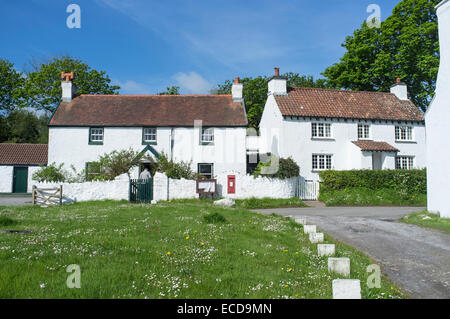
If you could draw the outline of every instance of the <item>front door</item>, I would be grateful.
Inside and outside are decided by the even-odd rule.
[[[14,167],[13,172],[13,193],[26,193],[27,191],[28,171],[28,167]]]
[[[373,170],[381,170],[382,168],[382,153],[380,152],[373,152],[372,155],[372,164]]]

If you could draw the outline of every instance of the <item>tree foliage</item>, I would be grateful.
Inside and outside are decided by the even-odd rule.
[[[247,117],[250,127],[258,128],[267,98],[269,76],[259,76],[254,78],[249,77],[241,79],[240,82],[244,85],[243,94],[247,113]],[[319,79],[315,80],[312,76],[303,76],[297,73],[288,72],[283,75],[288,77],[287,85],[291,87],[317,87],[322,88],[326,87],[326,83],[324,79]],[[218,84],[216,94],[231,94],[232,81],[226,80],[223,84]]]
[[[0,116],[0,143],[4,142],[15,143],[40,143],[44,144],[48,143],[48,128],[47,126],[48,116],[44,114],[38,116],[31,111],[18,109],[11,112],[6,117]]]
[[[158,93],[160,94],[158,95],[180,95],[180,88],[181,87],[177,86],[166,87],[166,91]]]
[[[21,73],[14,69],[14,65],[8,61],[0,58],[0,112],[7,113],[13,110],[18,103],[20,99],[21,90],[24,84],[24,79]]]
[[[434,8],[441,0],[402,0],[394,9],[392,15],[382,22],[380,28],[370,28],[364,23],[361,28],[356,30],[352,36],[347,37],[342,45],[347,51],[339,62],[327,68],[323,74],[327,79],[327,85],[336,88],[356,90],[379,91],[389,91],[391,85],[395,83],[395,78],[401,78],[408,86],[411,100],[421,109],[425,111],[434,93],[439,63],[439,48],[437,18]]]
[[[28,73],[25,84],[23,94],[25,105],[40,110],[54,111],[60,102],[62,93],[61,84],[61,72],[75,72],[75,78],[73,82],[77,88],[77,94],[117,94],[120,87],[116,85],[112,85],[109,77],[104,71],[100,71],[93,69],[88,65],[80,60],[69,56],[64,56],[59,58],[52,58],[49,63],[40,65],[38,69]]]

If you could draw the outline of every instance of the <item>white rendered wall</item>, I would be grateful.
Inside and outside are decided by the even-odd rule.
[[[372,154],[356,149],[352,141],[358,141],[357,128],[359,121],[327,120],[321,121],[331,123],[332,139],[312,139],[311,130],[311,120],[287,118],[280,123],[279,116],[274,110],[274,104],[269,97],[266,105],[268,112],[264,112],[260,127],[261,135],[262,152],[278,149],[279,155],[284,158],[291,157],[300,165],[300,175],[307,179],[318,180],[318,173],[312,170],[312,154],[333,154],[332,165],[334,169],[339,170],[362,169],[372,169]],[[395,137],[395,123],[391,122],[385,123],[368,122],[370,127],[371,140],[386,142],[400,150],[398,156],[405,155],[414,156],[414,168],[422,168],[426,167],[425,140],[425,127],[422,123],[410,124],[413,128],[413,142],[396,142]],[[383,163],[383,168],[395,169],[395,159],[394,154],[388,154]]]
[[[172,157],[177,161],[192,161],[192,169],[197,172],[197,163],[214,163],[214,174],[220,174],[226,172],[237,172],[246,174],[246,131],[245,127],[231,128],[214,128],[214,145],[200,145],[198,128],[177,128],[157,127],[157,145],[151,145],[158,153],[163,152],[170,157],[170,138],[173,133],[174,144]],[[48,163],[64,163],[64,168],[69,169],[71,164],[79,171],[84,170],[86,162],[96,161],[100,155],[114,151],[132,148],[136,151],[140,151],[147,146],[142,144],[142,127],[120,128],[104,127],[104,145],[89,145],[89,127],[77,127],[49,127],[49,150]]]
[[[449,89],[450,85],[450,1],[443,1],[437,9],[439,27],[440,53],[441,51],[439,72],[436,87],[436,93],[434,98],[426,113],[427,145],[427,188],[428,210],[432,212],[440,213],[442,217],[446,217],[450,218],[450,206],[449,202],[450,184],[450,167],[447,163],[447,159],[450,158],[449,124],[450,122],[450,93]]]
[[[0,166],[0,193],[8,193],[12,192],[13,174],[13,166]]]

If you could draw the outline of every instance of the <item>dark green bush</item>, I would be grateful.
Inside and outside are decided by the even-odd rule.
[[[417,193],[426,194],[427,189],[426,180],[426,169],[420,170],[362,170],[340,171],[324,171],[320,173],[320,178],[322,182],[320,188],[322,192],[352,188],[365,188],[373,190],[384,189],[391,189],[404,194],[408,194]]]
[[[206,215],[203,216],[204,221],[208,223],[209,224],[214,224],[225,223],[227,222],[226,218],[222,215],[216,212],[214,213],[213,213]]]
[[[41,168],[32,175],[33,180],[40,182],[64,182],[67,180],[68,174],[63,168],[63,163],[57,166],[56,163],[52,163],[47,166],[41,166]]]
[[[4,215],[0,216],[0,226],[10,226],[18,224],[18,222],[17,221],[6,216],[2,216]]]
[[[273,174],[262,174],[262,168],[271,166],[271,162],[265,163],[259,162],[253,174],[255,177],[262,176],[281,179],[286,179],[294,177],[299,177],[300,169],[297,163],[290,157],[286,159],[283,158],[279,158],[279,167],[277,172]],[[268,156],[270,157],[271,155],[269,152]]]

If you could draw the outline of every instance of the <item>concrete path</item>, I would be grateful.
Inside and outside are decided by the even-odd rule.
[[[19,206],[30,205],[32,204],[32,200],[31,195],[14,195],[10,196],[6,195],[1,195],[0,198],[0,206]]]
[[[308,224],[314,224],[331,236],[364,252],[377,261],[386,275],[407,293],[414,298],[450,298],[450,235],[441,232],[399,222],[396,220],[411,213],[424,210],[424,208],[398,207],[338,207],[322,208],[298,208],[259,210],[259,212],[267,214],[276,213],[284,216],[305,217]]]

